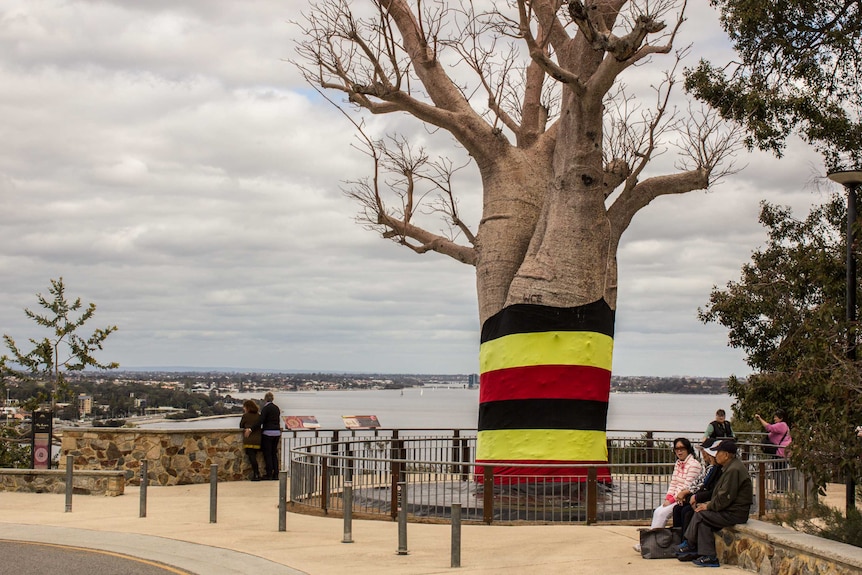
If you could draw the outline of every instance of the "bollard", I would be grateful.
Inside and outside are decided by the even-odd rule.
[[[342,543],[353,543],[352,534],[352,481],[346,481],[343,490],[343,506],[344,528]]]
[[[286,531],[287,499],[287,471],[279,471],[279,503],[278,507],[279,513],[279,522],[278,531],[282,532]]]
[[[210,468],[210,523],[217,523],[217,502],[218,480],[217,474],[218,474],[218,464],[212,464]]]
[[[147,498],[148,474],[148,463],[145,459],[143,462],[142,460],[140,490],[140,502],[139,517],[144,518],[146,517]]]
[[[403,481],[398,483],[400,493],[399,502],[400,504],[398,512],[398,546],[397,555],[408,555],[407,542],[407,483]]]
[[[65,497],[65,512],[72,512],[73,481],[73,460],[71,456],[67,455],[66,460]]]
[[[454,568],[461,566],[461,504],[452,504],[451,509],[451,526],[452,530],[451,537],[451,562],[450,566]]]

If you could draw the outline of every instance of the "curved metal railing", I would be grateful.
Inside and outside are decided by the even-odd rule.
[[[365,432],[338,430],[319,430],[312,434],[288,434],[285,452],[289,453],[290,501],[295,511],[342,515],[344,487],[351,486],[351,511],[355,517],[395,519],[400,508],[404,507],[410,520],[447,521],[452,505],[459,504],[464,521],[515,523],[614,523],[647,521],[666,494],[675,459],[670,444],[673,436],[689,436],[695,444],[700,438],[691,433],[643,432],[635,436],[624,436],[618,431],[608,433],[609,464],[578,466],[577,475],[541,475],[495,476],[493,468],[475,464],[475,431],[465,430],[369,430]],[[740,441],[740,457],[748,465],[755,487],[755,501],[751,512],[759,516],[787,506],[789,501],[799,499],[804,506],[808,502],[798,474],[785,460],[763,455],[759,444]],[[547,468],[559,467],[562,473],[571,472],[567,465],[542,465]]]

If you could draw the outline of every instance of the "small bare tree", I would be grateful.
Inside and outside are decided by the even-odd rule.
[[[360,222],[418,253],[434,251],[475,267],[482,336],[480,351],[481,384],[478,461],[493,462],[498,473],[529,474],[535,470],[507,467],[504,463],[607,462],[605,437],[617,290],[617,252],[621,236],[637,212],[657,197],[706,188],[733,169],[731,160],[739,142],[733,130],[727,131],[708,113],[683,119],[669,103],[678,63],[685,50],[674,49],[674,41],[684,20],[685,0],[363,0],[321,0],[304,15],[296,64],[321,94],[341,93],[346,101],[341,107],[354,124],[373,163],[373,175],[352,184],[346,193],[361,205]],[[468,154],[482,181],[482,217],[474,228],[460,217],[455,174],[462,167],[450,160],[437,160],[402,136],[375,137],[367,125],[368,115],[408,114],[431,129],[447,131]],[[620,82],[625,72],[659,54],[671,54],[669,70],[654,84],[654,105],[642,106]],[[676,173],[646,176],[649,162],[673,144],[681,150]],[[442,216],[446,224],[443,232],[432,232],[426,223],[429,213]]]

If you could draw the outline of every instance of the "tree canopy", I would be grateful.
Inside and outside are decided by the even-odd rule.
[[[834,169],[862,166],[862,122],[862,4],[857,0],[825,0],[817,2],[806,0],[711,0],[711,5],[720,9],[722,25],[727,32],[738,56],[738,61],[715,63],[704,61],[687,73],[686,88],[693,94],[719,111],[724,118],[732,119],[747,127],[749,145],[780,154],[789,134],[796,133],[826,156],[827,167]]]
[[[847,329],[856,329],[848,325],[845,315],[845,210],[842,196],[834,195],[829,202],[814,208],[804,220],[795,219],[790,209],[763,203],[760,218],[768,234],[767,246],[754,252],[750,262],[743,266],[740,280],[712,290],[708,305],[698,311],[703,322],[717,322],[729,329],[729,346],[744,350],[747,363],[756,371],[744,381],[731,378],[728,389],[737,400],[733,407],[735,416],[750,422],[756,413],[770,414],[780,407],[788,412],[793,441],[790,458],[820,484],[837,479],[831,474],[838,470],[857,478],[861,471],[862,444],[855,436],[854,428],[862,421],[862,385],[857,364],[847,359]]]

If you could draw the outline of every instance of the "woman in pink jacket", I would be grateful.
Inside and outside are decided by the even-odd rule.
[[[768,443],[778,446],[775,455],[780,458],[785,458],[787,454],[785,449],[792,441],[788,424],[785,420],[787,419],[786,413],[782,408],[777,408],[773,415],[773,424],[768,422],[758,414],[755,414],[755,418],[759,420],[764,429],[768,434]]]
[[[678,438],[674,440],[674,452],[677,458],[669,487],[662,505],[656,508],[653,514],[651,528],[664,527],[673,512],[673,506],[684,502],[685,494],[691,491],[693,486],[700,477],[703,469],[701,463],[695,458],[692,446],[689,440],[685,438]]]

